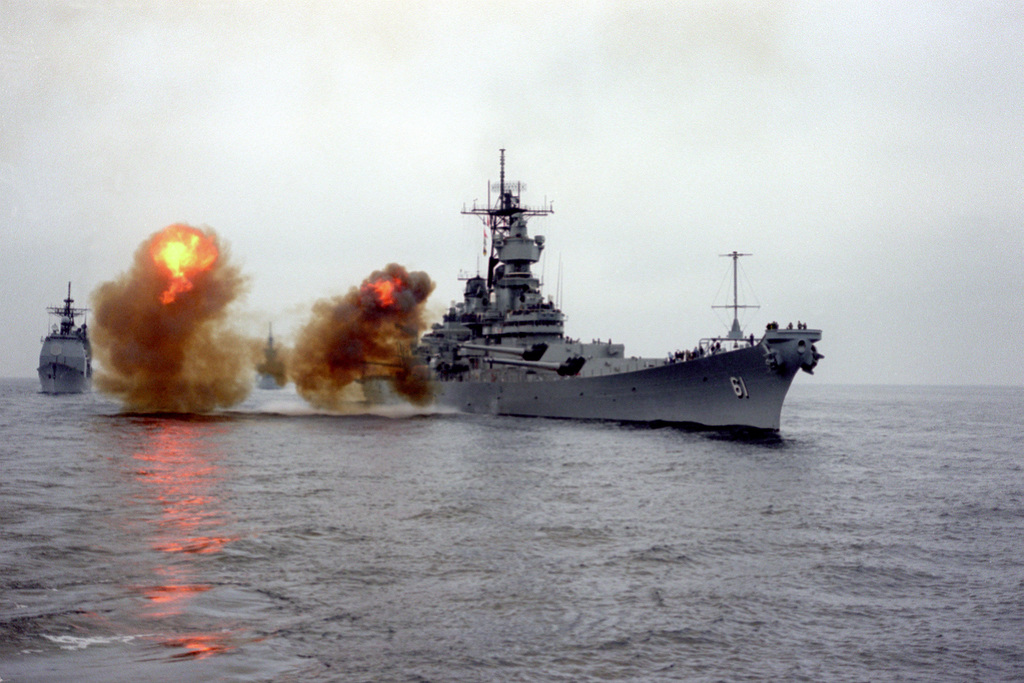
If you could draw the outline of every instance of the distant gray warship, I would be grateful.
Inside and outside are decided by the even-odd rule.
[[[626,358],[624,345],[599,341],[586,344],[563,335],[564,315],[550,299],[545,301],[530,267],[539,260],[545,241],[542,236],[529,237],[527,219],[552,213],[551,205],[533,209],[520,204],[521,183],[505,181],[505,157],[501,149],[500,182],[488,189],[498,193],[495,203],[462,211],[482,218],[489,231],[491,247],[486,276],[467,277],[463,301],[456,304],[422,338],[418,353],[428,365],[437,384],[436,402],[472,413],[678,424],[714,428],[747,428],[778,431],[783,401],[797,371],[812,372],[821,357],[813,344],[821,339],[821,331],[798,324],[796,329],[770,324],[761,339],[743,335],[738,319],[735,277],[738,252],[724,255],[733,258],[734,292],[732,329],[724,337],[701,338],[693,350],[658,358]]]
[[[282,388],[285,377],[285,370],[283,362],[278,356],[274,343],[271,324],[268,330],[267,344],[264,348],[264,359],[257,367],[257,384],[260,389],[275,390]]]
[[[90,389],[92,376],[91,361],[91,348],[87,332],[87,324],[75,327],[75,315],[84,315],[87,309],[72,307],[74,301],[71,297],[71,285],[69,281],[68,294],[63,306],[48,307],[48,313],[59,317],[59,325],[54,325],[49,333],[42,341],[38,371],[42,392],[54,394],[73,393],[81,393]]]

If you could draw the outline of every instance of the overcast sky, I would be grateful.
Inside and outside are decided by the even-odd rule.
[[[768,321],[805,321],[824,332],[815,383],[1024,384],[1020,351],[1024,330],[1024,12],[1019,3],[367,2],[61,2],[0,0],[0,323],[5,331],[0,376],[34,376],[49,305],[60,304],[70,279],[78,305],[88,305],[89,292],[127,269],[140,242],[175,221],[214,228],[252,283],[236,317],[257,336],[271,320],[282,342],[303,323],[313,300],[345,291],[391,261],[428,273],[438,285],[431,299],[438,315],[462,292],[457,277],[482,263],[480,220],[459,214],[498,177],[498,149],[507,148],[508,178],[526,181],[525,203],[553,202],[555,215],[530,222],[532,233],[546,235],[545,261],[537,269],[552,296],[559,288],[569,336],[623,341],[628,355],[660,356],[727,330],[730,318],[710,306],[728,301],[728,250],[751,252],[741,263],[749,310],[740,321],[759,335]]]

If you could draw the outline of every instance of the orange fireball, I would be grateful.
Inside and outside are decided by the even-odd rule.
[[[160,299],[163,304],[171,304],[179,294],[187,292],[193,288],[193,279],[197,273],[209,270],[217,260],[219,255],[217,247],[213,240],[202,232],[193,227],[178,224],[169,226],[158,235],[151,244],[150,253],[155,263],[167,271],[170,279],[167,289],[162,293]]]
[[[390,307],[395,305],[395,292],[397,288],[396,282],[391,279],[383,279],[370,282],[365,282],[363,286],[365,291],[370,291],[374,294],[377,304],[382,308]]]

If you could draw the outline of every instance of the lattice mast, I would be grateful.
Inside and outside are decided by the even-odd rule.
[[[500,151],[500,178],[498,183],[488,183],[488,202],[486,208],[477,207],[475,203],[472,209],[461,211],[465,215],[480,216],[489,232],[491,244],[487,270],[487,287],[489,292],[493,290],[496,267],[499,263],[499,245],[510,236],[512,224],[517,217],[545,216],[554,212],[549,204],[538,209],[521,205],[520,200],[521,194],[526,188],[526,184],[520,181],[506,181],[505,172],[505,151],[503,147]],[[497,199],[492,205],[491,198],[491,191],[498,191]]]

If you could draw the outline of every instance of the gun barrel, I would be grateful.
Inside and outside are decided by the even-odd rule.
[[[560,363],[510,359],[500,358],[488,358],[487,360],[492,363],[522,367],[541,370],[552,371],[562,376],[573,376],[578,374],[585,362],[585,358],[578,356],[574,356]]]
[[[517,356],[529,361],[539,361],[547,349],[547,344],[543,343],[538,343],[528,347],[522,347],[507,345],[486,345],[480,344],[464,343],[459,346],[460,350],[482,351],[488,354],[501,354]]]

